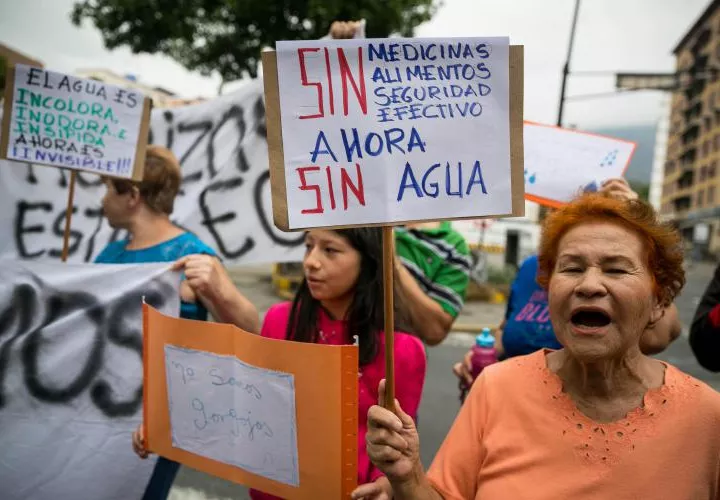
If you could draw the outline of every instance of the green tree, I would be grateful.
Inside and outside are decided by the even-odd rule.
[[[88,18],[101,32],[106,48],[111,49],[126,45],[135,53],[164,53],[189,69],[208,75],[217,71],[225,82],[238,79],[247,74],[255,77],[262,47],[273,47],[277,40],[295,40],[318,39],[325,35],[333,21],[367,19],[367,37],[385,37],[392,34],[411,37],[416,26],[430,19],[438,7],[437,0],[82,0],[74,4],[71,17],[74,24],[79,25]]]

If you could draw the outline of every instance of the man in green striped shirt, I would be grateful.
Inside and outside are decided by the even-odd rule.
[[[396,228],[395,233],[398,274],[399,286],[404,293],[413,326],[417,335],[428,345],[437,345],[444,340],[463,306],[469,281],[469,275],[471,263],[469,248],[463,236],[452,228],[450,222],[423,222]]]

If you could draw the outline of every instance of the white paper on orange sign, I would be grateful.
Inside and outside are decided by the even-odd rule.
[[[608,179],[622,177],[627,169],[636,146],[633,142],[601,135],[529,122],[524,122],[524,147],[525,195],[526,199],[550,206],[558,206],[568,202],[581,193],[598,191],[602,183]]]
[[[165,345],[165,355],[172,440],[174,446],[199,455],[247,470],[263,477],[294,486],[299,484],[294,378],[292,374],[259,368],[243,362],[232,356],[220,355],[208,352]]]

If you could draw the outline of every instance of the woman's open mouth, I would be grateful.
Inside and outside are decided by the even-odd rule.
[[[584,309],[580,308],[573,313],[571,317],[571,323],[575,330],[579,333],[591,334],[596,333],[602,333],[606,327],[610,324],[611,320],[610,315],[599,309]]]

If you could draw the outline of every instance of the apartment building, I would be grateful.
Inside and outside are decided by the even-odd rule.
[[[673,221],[681,230],[686,241],[694,243],[701,253],[720,254],[720,77],[720,1],[713,1],[680,41],[674,51],[676,58],[676,70],[679,75],[679,88],[672,97],[666,158],[661,200],[661,213],[665,218]]]

